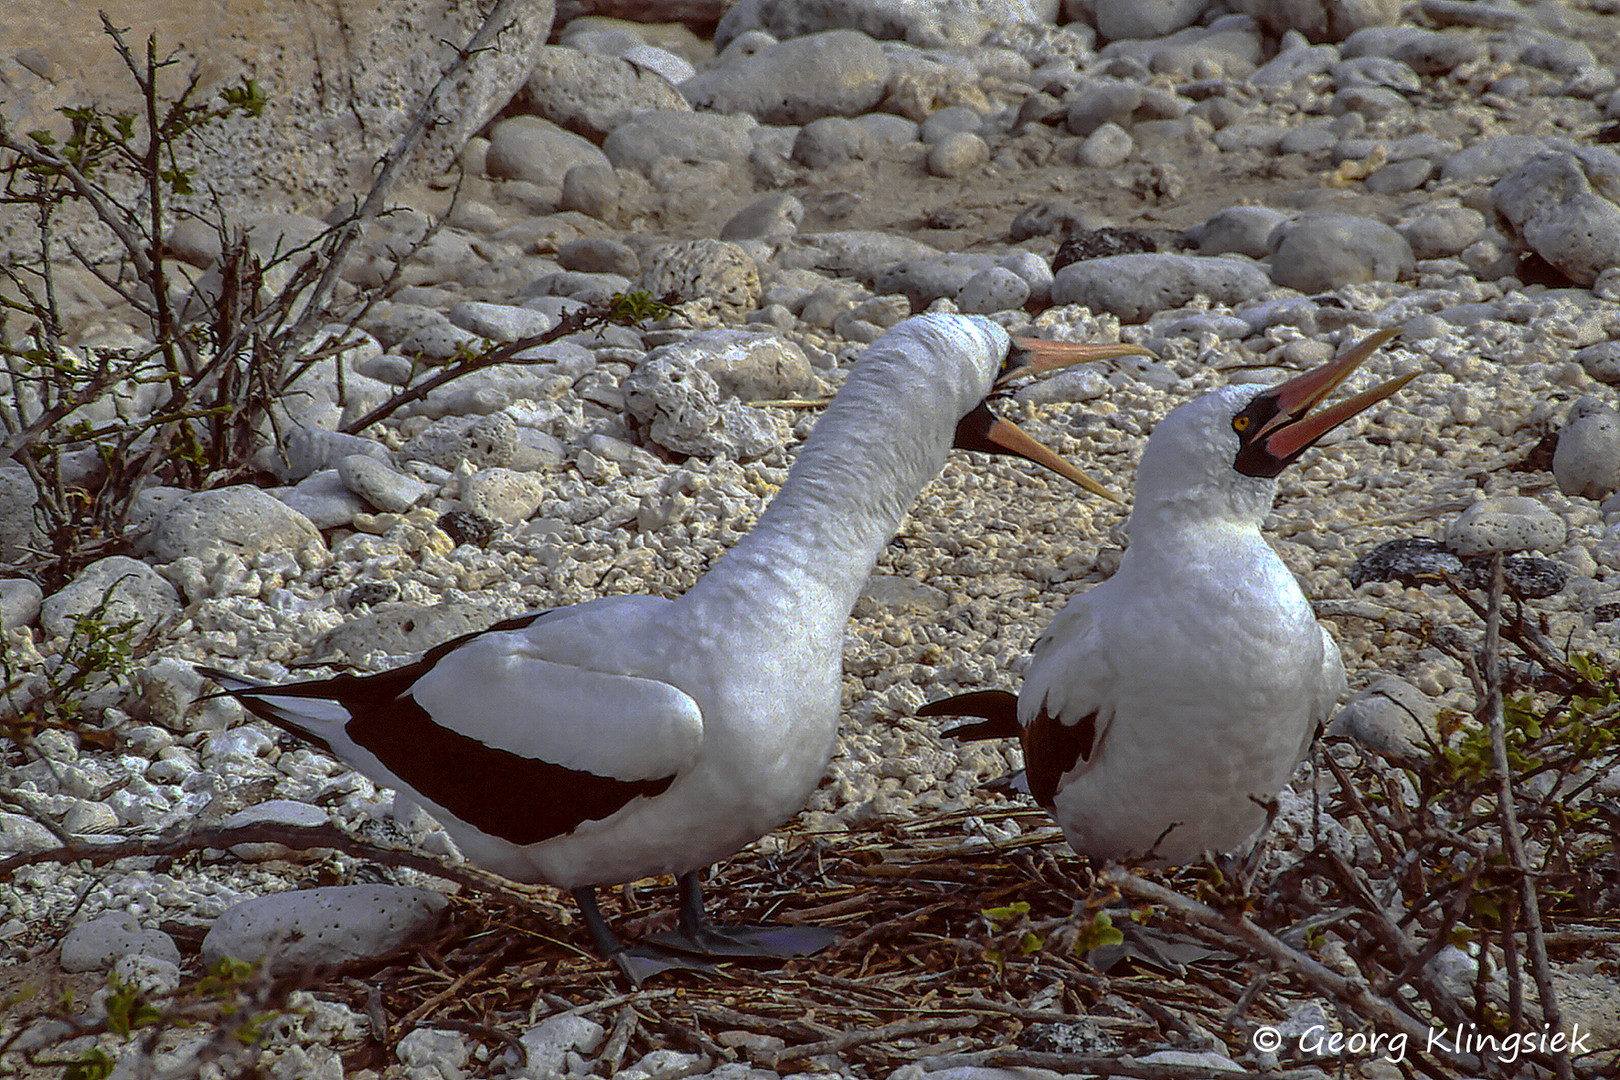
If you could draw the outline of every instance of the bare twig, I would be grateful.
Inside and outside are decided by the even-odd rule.
[[[305,311],[292,327],[293,336],[301,336],[321,313],[352,247],[359,236],[361,225],[377,215],[394,187],[400,170],[429,126],[437,121],[439,99],[477,54],[490,46],[494,40],[512,21],[520,0],[499,0],[483,23],[429,91],[394,147],[382,160],[381,170],[362,204],[352,218],[339,230],[326,254],[326,264],[310,295]]]
[[[346,433],[357,433],[391,415],[400,408],[425,397],[440,386],[475,371],[502,363],[540,363],[544,360],[519,360],[520,354],[530,349],[554,342],[567,335],[584,329],[589,321],[580,310],[565,313],[557,325],[546,331],[495,347],[480,355],[456,362],[432,377],[402,391],[344,427]]]
[[[413,851],[384,846],[356,837],[331,824],[304,826],[270,823],[255,823],[241,826],[196,828],[177,838],[143,838],[101,843],[82,843],[15,855],[0,861],[0,880],[7,880],[21,867],[41,864],[86,862],[92,865],[106,865],[127,858],[171,857],[209,849],[224,850],[243,844],[278,844],[293,850],[330,849],[429,874],[468,887],[526,909],[545,905],[544,893],[526,891],[524,887],[472,866],[447,863]]]
[[[1506,851],[1518,873],[1517,886],[1521,896],[1531,968],[1537,985],[1543,1019],[1550,1029],[1562,1029],[1562,1019],[1548,961],[1537,890],[1538,876],[1529,868],[1513,793],[1513,776],[1508,758],[1499,660],[1502,597],[1504,590],[1502,553],[1491,554],[1491,580],[1486,617],[1486,632],[1482,662],[1487,693],[1481,704],[1482,720],[1489,728],[1498,783],[1498,802]],[[1572,1074],[1568,1051],[1560,1049],[1553,1056],[1560,1080],[1568,1080]],[[1511,936],[1508,942],[1511,964]],[[1510,927],[1504,926],[1505,933],[1511,934]]]
[[[927,1034],[968,1030],[979,1026],[981,1022],[977,1016],[960,1016],[898,1022],[871,1029],[853,1030],[819,1042],[784,1048],[771,1057],[769,1068],[778,1068],[785,1063],[830,1054],[835,1054],[868,1044]]]
[[[1287,945],[1242,915],[1232,921],[1208,906],[1115,866],[1100,873],[1098,883],[1162,906],[1192,926],[1210,932],[1227,947],[1245,946],[1305,981],[1314,988],[1344,1003],[1363,1017],[1391,1031],[1400,1033],[1419,1046],[1428,1046],[1430,1027],[1389,1001],[1373,995],[1364,981],[1339,974],[1307,955]],[[1454,1067],[1477,1070],[1480,1061],[1472,1055],[1457,1054],[1442,1046],[1436,1049],[1437,1056]]]
[[[1146,1062],[1134,1057],[1039,1052],[1010,1048],[1004,1048],[934,1059],[930,1064],[937,1069],[969,1067],[1017,1069],[1024,1068],[1048,1070],[1061,1074],[1083,1074],[1101,1077],[1117,1076],[1148,1080],[1250,1080],[1256,1075],[1244,1069],[1225,1069],[1204,1065]],[[1267,1080],[1321,1080],[1322,1072],[1317,1068],[1270,1070],[1263,1074]]]

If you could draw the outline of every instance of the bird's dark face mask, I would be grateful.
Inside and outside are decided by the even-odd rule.
[[[1257,395],[1245,409],[1233,418],[1232,425],[1241,446],[1234,462],[1236,471],[1252,477],[1273,478],[1332,429],[1398,391],[1416,376],[1416,372],[1397,377],[1313,415],[1310,411],[1353,373],[1377,348],[1397,335],[1397,330],[1384,330],[1365,338],[1337,359]]]

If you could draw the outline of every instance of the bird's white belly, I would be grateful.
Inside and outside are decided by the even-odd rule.
[[[1274,797],[1292,775],[1310,718],[1299,714],[1256,714],[1244,725],[1222,725],[1193,710],[1153,715],[1135,709],[1117,714],[1090,769],[1056,793],[1054,811],[1074,849],[1096,857],[1119,858],[1153,853],[1172,863],[1195,861],[1204,851],[1225,852],[1244,847],[1265,822],[1265,811],[1259,803]]]
[[[1112,722],[1106,724],[1092,762],[1075,770],[1072,782],[1060,782],[1053,811],[1077,851],[1101,857],[1141,856],[1151,851],[1167,863],[1194,861],[1205,851],[1225,852],[1243,848],[1266,822],[1264,806],[1289,781],[1316,722],[1322,672],[1321,632],[1303,597],[1257,615],[1253,594],[1226,606],[1206,598],[1181,609],[1199,614],[1196,624],[1165,615],[1119,634]]]

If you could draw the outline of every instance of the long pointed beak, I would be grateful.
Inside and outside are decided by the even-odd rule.
[[[1155,356],[1152,352],[1140,346],[1118,343],[1074,343],[1031,338],[1014,338],[1012,351],[995,385],[1001,387],[1016,379],[1026,376],[1039,376],[1079,363],[1128,355]]]
[[[1022,457],[1057,473],[1091,493],[1113,502],[1123,502],[1118,495],[1035,440],[1015,424],[992,413],[986,404],[982,403],[958,425],[955,447]],[[1039,377],[1079,363],[1127,355],[1155,355],[1139,346],[1116,343],[1074,343],[1032,338],[1014,338],[1012,351],[994,386],[1001,389],[1012,381],[1026,376]]]
[[[1122,501],[1118,495],[1041,444],[1012,422],[993,414],[986,403],[982,402],[958,424],[954,446],[958,448],[1023,457],[1062,476],[1095,495],[1117,503]]]
[[[1398,328],[1377,332],[1360,341],[1335,360],[1283,383],[1267,394],[1275,404],[1278,412],[1246,441],[1276,461],[1286,464],[1334,428],[1375,404],[1386,399],[1417,377],[1417,371],[1390,380],[1315,414],[1309,412],[1347,378],[1382,345],[1398,335]]]

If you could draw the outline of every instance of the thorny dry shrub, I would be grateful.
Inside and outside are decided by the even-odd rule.
[[[21,465],[38,493],[36,516],[45,544],[15,568],[56,587],[89,562],[122,550],[136,493],[158,483],[194,490],[263,477],[263,450],[280,445],[288,421],[281,405],[301,378],[364,340],[355,330],[374,304],[397,289],[404,266],[439,233],[443,217],[391,256],[394,272],[372,290],[343,286],[339,273],[365,222],[382,215],[398,169],[431,117],[438,93],[472,54],[464,51],[420,109],[415,124],[383,162],[367,199],[306,243],[266,248],[227,217],[219,193],[194,190],[196,156],[220,119],[235,112],[258,116],[266,100],[251,79],[204,98],[194,71],[171,100],[164,97],[160,75],[181,62],[178,53],[160,59],[154,37],[139,59],[103,13],[104,29],[135,83],[144,108],[139,113],[109,113],[95,106],[63,108],[72,133],[60,140],[47,131],[18,133],[0,121],[0,206],[25,208],[33,217],[33,251],[0,261],[0,462]],[[141,329],[142,345],[77,348],[67,345],[61,296],[66,268],[81,270],[120,299]],[[177,223],[190,220],[212,231],[216,254],[206,272],[185,265],[167,245]],[[540,338],[501,347],[501,357],[472,353],[433,380],[434,387],[533,346]],[[426,390],[413,387],[344,428],[351,434],[381,419]]]
[[[159,56],[154,38],[139,59],[104,14],[104,29],[139,90],[143,111],[111,114],[93,106],[64,108],[72,133],[61,141],[45,131],[18,133],[0,124],[0,205],[24,207],[34,216],[35,250],[0,265],[0,438],[0,458],[25,468],[38,494],[37,517],[46,545],[20,567],[58,585],[81,566],[120,549],[136,493],[157,482],[196,490],[250,474],[254,454],[278,434],[276,405],[305,371],[346,348],[344,330],[316,332],[314,322],[330,292],[324,274],[353,218],[301,246],[256,252],[242,229],[229,225],[217,193],[194,191],[195,168],[186,164],[217,121],[234,112],[257,116],[265,103],[260,89],[247,79],[202,101],[195,72],[171,101],[162,97],[159,77],[180,58]],[[73,348],[65,343],[60,291],[64,265],[76,266],[121,299],[144,328],[140,347]],[[198,220],[214,232],[219,254],[205,275],[184,266],[164,243],[176,222]],[[89,220],[69,229],[58,225],[73,207],[86,207]],[[18,345],[6,327],[19,321],[23,332]]]

